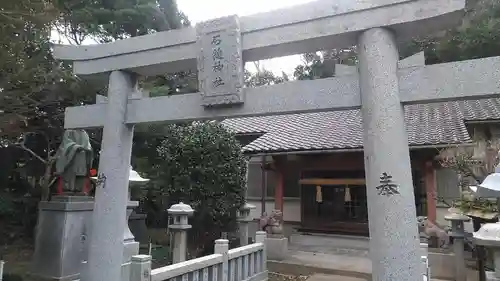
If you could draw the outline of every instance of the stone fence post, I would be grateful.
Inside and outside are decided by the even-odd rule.
[[[0,260],[0,281],[4,280],[3,279],[3,270],[5,262],[2,260]]]
[[[136,255],[131,258],[130,275],[130,281],[150,281],[151,269],[151,256],[147,255]]]
[[[180,202],[179,204],[175,204],[170,207],[167,211],[172,217],[172,223],[170,223],[168,227],[172,233],[173,237],[173,264],[177,263],[182,262],[186,260],[187,245],[187,230],[191,228],[191,225],[188,224],[188,217],[192,215],[194,211],[190,206]]]
[[[424,281],[431,280],[430,275],[431,277],[429,264],[428,257],[428,243],[420,243],[420,251],[422,266],[423,274],[425,277]]]
[[[263,255],[261,260],[262,262],[261,266],[262,268],[262,272],[268,271],[267,270],[267,247],[266,243],[267,233],[263,231],[258,231],[256,234],[256,243],[263,243]]]
[[[221,254],[223,257],[223,261],[221,271],[222,277],[216,278],[214,276],[214,280],[228,281],[229,269],[228,250],[229,252],[229,240],[225,239],[219,239],[215,241],[214,249],[214,253],[217,254]]]

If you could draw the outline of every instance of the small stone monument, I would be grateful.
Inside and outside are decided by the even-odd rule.
[[[187,230],[191,228],[188,222],[188,217],[192,215],[195,211],[188,205],[181,202],[173,205],[167,210],[168,214],[173,218],[168,228],[172,231],[173,237],[173,264],[178,263],[186,260],[187,244]]]
[[[470,217],[456,213],[451,213],[444,216],[445,220],[450,221],[452,230],[450,236],[454,238],[453,243],[453,249],[455,257],[455,281],[467,281],[467,274],[464,253],[465,236],[464,223],[470,221]]]
[[[82,261],[86,260],[88,244],[87,246],[88,228],[94,205],[93,198],[84,196],[54,196],[51,202],[44,201],[39,203],[39,212],[35,242],[35,250],[33,259],[33,274],[41,279],[54,280],[78,280],[83,268]]]
[[[500,222],[496,223],[488,223],[483,225],[478,231],[473,233],[474,244],[482,246],[492,249],[494,253],[494,265],[495,267],[494,272],[486,272],[486,281],[500,281]]]
[[[239,226],[240,242],[240,246],[243,246],[248,245],[249,241],[248,228],[249,223],[253,221],[253,220],[250,215],[251,210],[256,208],[257,207],[251,204],[245,203],[245,205],[240,209],[238,218]]]
[[[87,133],[83,130],[66,130],[62,142],[56,154],[56,173],[59,177],[62,195],[52,197],[51,201],[40,201],[35,241],[35,248],[33,264],[33,274],[40,279],[57,280],[78,280],[83,267],[82,262],[87,258],[87,237],[89,233],[88,227],[90,222],[94,204],[92,197],[85,196],[85,189],[89,181],[90,168],[93,160],[93,154]]]

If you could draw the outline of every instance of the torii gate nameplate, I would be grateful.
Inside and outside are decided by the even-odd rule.
[[[202,104],[205,106],[215,106],[222,105],[239,104],[244,102],[243,80],[244,76],[241,42],[241,33],[238,17],[231,16],[197,24],[196,26],[197,36],[197,45],[199,50],[197,62],[198,70],[199,89],[202,94]]]

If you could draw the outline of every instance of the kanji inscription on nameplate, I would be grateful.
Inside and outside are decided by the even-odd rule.
[[[395,195],[396,194],[400,194],[399,191],[399,186],[393,182],[392,177],[392,176],[385,172],[384,171],[380,177],[380,185],[375,188],[378,190],[378,195],[389,196]]]
[[[244,74],[242,57],[241,36],[239,21],[238,16],[229,16],[196,24],[197,38],[197,42],[199,49],[199,54],[197,59],[198,71],[199,87],[203,97],[203,106],[210,106],[240,104],[244,102],[244,97],[243,84]]]

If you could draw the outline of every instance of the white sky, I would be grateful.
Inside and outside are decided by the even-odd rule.
[[[265,12],[285,7],[288,7],[314,1],[312,0],[177,0],[178,8],[186,14],[193,25],[198,22],[211,19],[234,14],[241,16],[250,15],[258,13]],[[260,62],[260,67],[271,71],[279,75],[283,71],[292,77],[294,68],[301,63],[301,55],[291,56],[271,59]],[[247,63],[246,68],[253,72],[255,68],[252,63]]]

